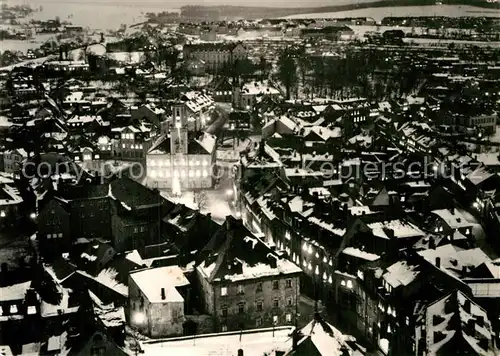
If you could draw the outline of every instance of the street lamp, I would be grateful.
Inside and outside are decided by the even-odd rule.
[[[144,313],[139,311],[140,312],[134,312],[133,316],[132,314],[132,319],[135,325],[136,324],[142,324],[145,322],[146,318],[146,317]]]
[[[34,220],[34,218],[35,220],[37,216],[36,213],[32,212],[30,215],[30,218]]]

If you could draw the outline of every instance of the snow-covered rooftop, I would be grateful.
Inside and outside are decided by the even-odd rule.
[[[189,285],[189,282],[185,276],[182,269],[177,266],[165,266],[167,267],[152,268],[139,271],[130,274],[131,278],[148,299],[150,303],[180,302],[184,300],[176,288]],[[162,287],[165,291],[165,299],[162,299]]]

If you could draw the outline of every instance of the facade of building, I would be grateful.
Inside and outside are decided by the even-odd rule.
[[[23,165],[23,161],[28,158],[27,152],[23,149],[14,149],[5,151],[3,155],[4,167],[4,172],[12,174],[19,175],[20,172]]]
[[[184,313],[184,292],[189,284],[181,269],[175,266],[148,269],[134,272],[129,275],[129,319],[132,326],[136,328],[144,334],[154,338],[156,337],[177,336],[183,334],[185,318]]]

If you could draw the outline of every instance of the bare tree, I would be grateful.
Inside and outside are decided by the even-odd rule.
[[[199,211],[201,212],[207,208],[208,204],[208,197],[205,191],[200,191],[194,194],[194,201]]]

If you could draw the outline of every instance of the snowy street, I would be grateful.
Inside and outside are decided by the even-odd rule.
[[[232,356],[236,354],[239,348],[245,349],[245,356],[261,356],[274,350],[286,350],[291,346],[290,335],[292,331],[292,327],[280,327],[274,331],[271,329],[262,329],[262,331],[250,333],[247,331],[240,335],[240,333],[217,334],[217,337],[181,338],[177,340],[151,343],[145,342],[141,346],[145,356],[165,355],[167,351],[169,355],[211,356]]]

